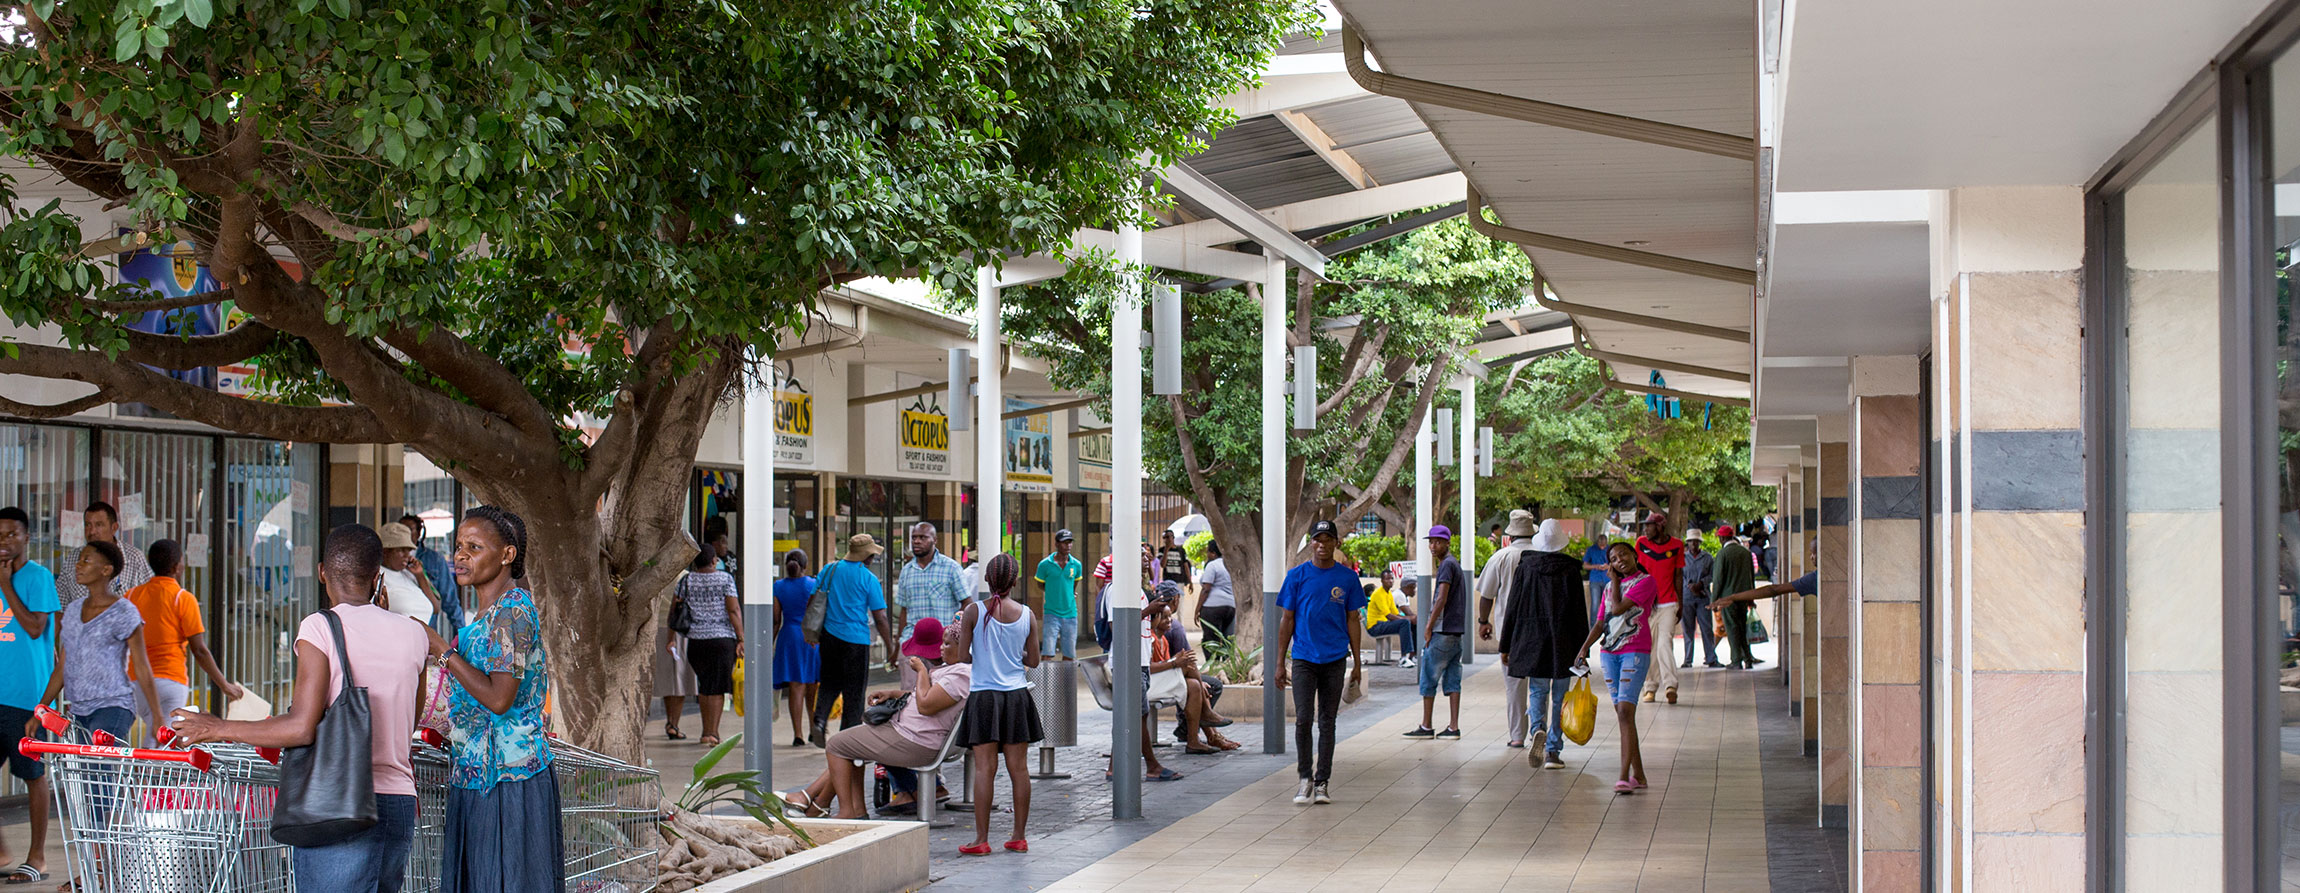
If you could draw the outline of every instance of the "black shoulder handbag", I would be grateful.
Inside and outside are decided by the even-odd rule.
[[[670,608],[666,624],[671,631],[680,635],[686,635],[691,631],[693,616],[691,607],[686,600],[685,593],[688,577],[682,577],[675,591],[674,600]]]
[[[310,745],[285,749],[280,758],[278,793],[271,830],[273,840],[294,847],[324,846],[340,842],[379,823],[371,763],[372,729],[367,689],[357,687],[348,660],[348,652],[339,618],[330,610],[321,610],[334,638],[342,682],[339,693],[322,714]]]
[[[897,696],[875,704],[868,705],[864,711],[864,721],[867,725],[876,726],[884,725],[893,720],[910,699],[911,694],[906,692]]]

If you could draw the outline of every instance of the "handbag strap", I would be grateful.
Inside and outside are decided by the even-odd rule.
[[[348,658],[348,651],[342,626],[338,617],[331,608],[320,612],[327,622],[332,634],[344,682],[342,689],[346,691],[357,686]]]

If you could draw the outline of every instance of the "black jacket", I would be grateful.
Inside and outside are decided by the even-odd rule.
[[[1499,634],[1499,648],[1505,659],[1508,675],[1521,678],[1567,678],[1589,627],[1581,560],[1557,552],[1535,552],[1522,557],[1517,564]]]

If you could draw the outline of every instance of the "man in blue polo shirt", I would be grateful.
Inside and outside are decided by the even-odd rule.
[[[0,759],[10,773],[27,784],[30,796],[30,841],[25,860],[15,863],[0,855],[0,876],[9,884],[25,884],[46,879],[44,855],[48,828],[48,787],[43,764],[18,751],[18,740],[38,735],[33,711],[42,701],[54,665],[56,640],[54,625],[60,605],[52,572],[27,558],[29,517],[21,508],[0,508]],[[7,852],[4,841],[0,840],[0,854]]]
[[[810,741],[818,749],[826,746],[831,705],[843,698],[846,703],[841,713],[841,729],[850,728],[862,723],[865,687],[868,679],[873,626],[887,646],[890,673],[898,640],[894,637],[881,582],[868,564],[885,551],[867,533],[850,536],[847,554],[819,577],[816,597],[825,599],[825,615],[819,638],[820,670]]]
[[[1293,802],[1298,805],[1331,803],[1328,789],[1334,753],[1336,720],[1345,684],[1356,684],[1362,677],[1359,638],[1364,628],[1362,613],[1369,601],[1354,570],[1334,561],[1340,535],[1334,522],[1320,519],[1309,530],[1311,559],[1289,570],[1276,599],[1281,612],[1279,641],[1288,644],[1291,660],[1280,662],[1276,685],[1286,687],[1293,678],[1301,682],[1293,690],[1300,785]]]

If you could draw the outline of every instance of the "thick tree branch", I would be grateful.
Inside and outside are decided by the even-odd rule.
[[[114,400],[142,402],[181,417],[237,433],[278,440],[330,443],[376,443],[396,440],[366,407],[298,407],[233,397],[164,376],[136,363],[114,361],[97,352],[19,343],[14,358],[0,356],[0,372],[90,383]]]
[[[382,237],[415,237],[427,232],[431,224],[430,218],[422,218],[404,226],[393,228],[373,228],[356,226],[344,222],[330,211],[311,202],[299,202],[290,209],[299,217],[310,223],[323,233],[343,241],[356,242]]]
[[[0,396],[0,411],[19,418],[32,419],[54,419],[72,415],[115,401],[115,392],[108,388],[101,388],[91,395],[56,404],[35,404],[25,403]]]
[[[115,301],[87,298],[75,299],[80,303],[102,312],[113,314],[140,314],[155,311],[163,311],[210,305],[231,298],[231,290],[228,286],[217,290],[179,297],[129,301]]]
[[[171,370],[181,370],[240,363],[265,352],[277,343],[280,332],[258,321],[247,321],[224,333],[208,336],[175,336],[130,329],[121,331],[129,343],[123,359]]]

